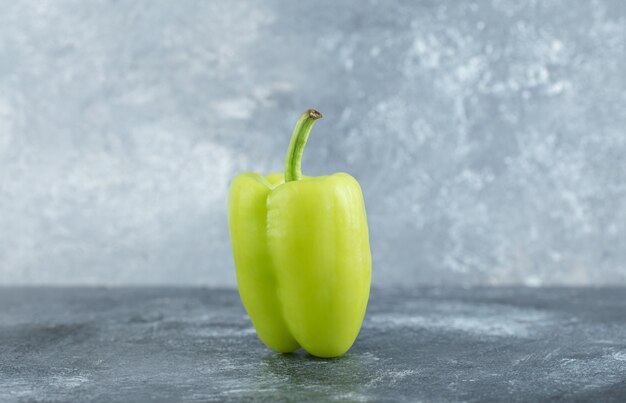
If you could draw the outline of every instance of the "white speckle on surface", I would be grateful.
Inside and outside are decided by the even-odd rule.
[[[430,307],[420,315],[397,315],[373,316],[368,320],[375,324],[390,329],[405,327],[420,329],[438,329],[444,331],[457,331],[472,334],[478,336],[512,337],[526,338],[539,336],[545,323],[555,320],[548,314],[540,311],[524,310],[514,310],[502,308],[504,315],[497,315],[498,307],[491,306],[480,309],[465,310],[462,306],[450,305],[436,305]]]
[[[624,351],[619,351],[621,352],[616,352],[612,354],[612,358],[619,361],[626,361],[626,352]]]
[[[59,375],[51,377],[50,382],[50,386],[57,388],[65,388],[63,389],[72,388],[76,388],[89,381],[88,377],[78,375],[64,376]]]

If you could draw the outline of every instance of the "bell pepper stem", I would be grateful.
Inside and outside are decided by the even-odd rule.
[[[302,179],[301,165],[304,148],[311,130],[316,120],[322,118],[322,114],[314,109],[309,109],[300,115],[293,132],[290,142],[285,161],[285,172],[284,176],[285,182],[296,181]]]

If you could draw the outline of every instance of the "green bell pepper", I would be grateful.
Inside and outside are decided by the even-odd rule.
[[[231,185],[229,197],[229,226],[240,296],[259,337],[269,348],[281,352],[292,352],[301,347],[312,355],[320,357],[335,357],[344,354],[353,344],[359,332],[368,302],[371,277],[371,257],[365,208],[360,186],[353,177],[345,173],[316,177],[303,177],[301,173],[301,159],[308,136],[316,120],[323,116],[312,108],[301,115],[295,127],[287,153],[284,175],[276,173],[265,176],[254,173],[243,173],[236,176]]]

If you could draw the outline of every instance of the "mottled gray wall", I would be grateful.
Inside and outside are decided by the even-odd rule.
[[[59,1],[0,2],[0,284],[30,283],[132,284],[141,283],[234,285],[235,281],[226,224],[226,197],[229,181],[238,171],[280,171],[292,127],[300,111],[312,106],[325,113],[312,134],[303,164],[306,174],[315,175],[342,170],[352,173],[362,183],[368,211],[374,260],[374,282],[380,285],[438,283],[469,284],[626,284],[626,2],[622,1],[373,1],[161,1]]]

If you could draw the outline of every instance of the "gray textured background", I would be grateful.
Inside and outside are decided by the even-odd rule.
[[[468,284],[626,284],[626,1],[529,1],[439,2],[317,1],[311,4],[289,1],[225,1],[29,1],[0,3],[0,284],[235,284],[226,223],[226,197],[229,181],[238,171],[280,171],[292,127],[300,111],[312,106],[325,113],[312,134],[303,164],[306,174],[315,175],[341,170],[352,173],[362,183],[368,211],[374,260],[374,281],[377,285],[439,283]]]

